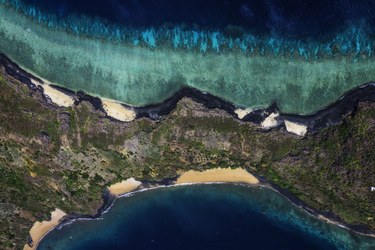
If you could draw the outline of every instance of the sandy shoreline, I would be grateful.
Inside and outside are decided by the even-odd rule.
[[[334,222],[332,222],[335,224],[338,224]],[[374,236],[373,234],[372,236]],[[43,88],[43,85],[42,86]]]
[[[216,182],[231,183],[242,183],[254,185],[255,184],[259,184],[259,180],[245,170],[241,168],[234,169],[226,168],[225,169],[219,168],[211,169],[201,172],[192,170],[182,174],[173,185],[187,184],[212,183]],[[62,211],[57,209],[51,213],[51,221],[35,222],[30,231],[30,236],[34,242],[32,247],[25,243],[24,250],[35,250],[42,239],[50,231],[57,227],[62,218],[67,215]],[[138,181],[133,178],[128,179],[112,185],[107,188],[111,195],[119,197],[135,190],[141,186],[142,182]],[[147,188],[143,188],[142,190],[147,190]]]
[[[129,194],[151,190],[156,188],[169,187],[184,185],[230,183],[234,184],[236,183],[251,186],[262,186],[266,188],[269,188],[279,193],[288,199],[292,203],[295,205],[297,204],[279,191],[275,189],[271,186],[266,184],[261,184],[257,178],[242,168],[230,169],[232,168],[216,168],[203,171],[191,170],[181,174],[177,179],[177,180],[170,185],[157,185],[153,187],[144,186],[141,182],[131,178],[112,185],[107,188],[110,194],[114,196],[115,199],[123,197]],[[58,209],[57,209],[51,213],[51,221],[36,222],[30,231],[30,235],[33,240],[33,245],[31,248],[27,243],[24,247],[24,250],[35,250],[41,239],[49,233],[52,230],[58,226],[62,218],[66,216],[64,212]],[[375,234],[368,234],[355,231],[348,227],[343,225],[320,214],[312,214],[303,207],[297,205],[297,206],[323,221],[327,222],[364,236],[371,237],[375,237]],[[106,210],[95,216],[102,216],[102,213],[108,210]],[[111,205],[107,207],[110,209]]]
[[[247,115],[251,113],[254,110],[250,108],[246,108],[244,109],[239,108],[233,111],[237,114],[237,115],[239,119],[242,119]]]
[[[47,81],[43,79],[43,84],[39,82],[32,79],[31,78],[31,82],[37,86],[41,86],[42,87],[44,91],[44,95],[48,96],[50,98],[52,102],[61,107],[68,107],[73,105],[75,100],[70,96],[50,86],[52,84]]]
[[[136,181],[134,178],[130,178],[128,179],[123,181],[112,185],[107,188],[112,195],[119,196],[132,191],[138,188],[142,183],[140,181]]]
[[[61,107],[68,107],[73,106],[78,97],[73,90],[71,95],[54,87],[53,85],[60,86],[59,84],[52,83],[29,70],[15,64],[17,67],[33,77],[29,77],[31,83],[42,88],[43,88],[43,94],[49,98],[52,102]],[[107,116],[122,122],[129,122],[135,120],[137,116],[139,107],[134,106],[115,100],[103,97],[93,96],[99,98],[102,104],[102,107]],[[295,134],[299,136],[304,137],[310,129],[309,125],[288,121],[282,117],[284,115],[273,112],[261,122],[256,124],[260,125],[262,128],[267,130],[276,127],[284,122],[287,132]],[[248,115],[254,112],[254,109],[250,108],[241,108],[233,106],[233,110],[224,109],[229,113],[234,112],[233,116],[241,120],[242,120]]]
[[[102,98],[101,99],[105,112],[106,110],[107,115],[120,121],[125,122],[129,122],[134,120],[136,116],[136,112],[131,108],[130,107],[128,108],[122,105],[122,103],[110,99]]]
[[[341,97],[329,105],[311,114],[292,114],[282,113],[271,114],[271,117],[262,118],[263,121],[259,121],[259,114],[250,108],[243,108],[237,107],[232,104],[232,107],[220,107],[230,113],[234,113],[233,116],[242,120],[248,115],[252,117],[246,120],[256,120],[256,124],[267,130],[279,125],[278,122],[285,124],[288,132],[296,134],[302,137],[310,132],[315,132],[327,127],[332,126],[341,122],[343,113],[351,113],[360,102],[371,101],[375,101],[375,99],[368,94],[375,91],[375,82],[369,82],[345,92]],[[0,61],[5,68],[14,74],[20,75],[20,79],[16,77],[17,80],[29,85],[29,83],[24,82],[21,78],[29,78],[32,83],[42,87],[51,83],[39,76],[34,72],[19,65],[7,55],[0,55]],[[52,86],[50,86],[54,91],[50,93],[50,98],[61,105],[68,105],[72,102],[70,98],[77,99],[76,95],[70,95],[58,90]],[[129,105],[125,103],[114,100],[110,102],[123,104],[119,111],[113,110],[114,114],[118,113],[120,116],[126,114],[127,119],[133,115],[127,113],[128,109],[134,110],[137,115],[140,107]],[[150,117],[147,109],[143,111],[143,116]],[[159,103],[151,106],[154,107],[155,105],[159,106],[163,104]],[[257,111],[266,112],[264,108]],[[101,100],[106,100],[102,97],[97,97]],[[62,85],[52,83],[53,85],[60,86]],[[113,119],[122,120],[115,117]],[[69,89],[63,86],[61,88]],[[320,121],[315,123],[316,119]],[[292,115],[293,119],[289,120]],[[59,94],[57,98],[55,94]],[[88,93],[89,96],[94,96]],[[205,98],[204,101],[208,102]],[[199,92],[198,88],[196,91]]]
[[[45,236],[52,230],[58,226],[63,218],[67,215],[66,213],[57,208],[56,207],[55,211],[51,212],[51,219],[47,221],[38,222],[40,221],[35,222],[31,229],[29,233],[32,240],[32,247],[25,243],[23,250],[35,250],[44,236]],[[128,179],[123,181],[112,185],[107,188],[109,192],[116,197],[120,196],[120,195],[128,193],[138,188],[142,183],[137,181],[133,178]]]
[[[279,113],[272,113],[267,117],[265,118],[261,124],[262,128],[266,129],[270,129],[277,126],[279,123],[280,122],[276,119],[279,117]]]
[[[52,102],[61,107],[68,107],[73,106],[77,97],[67,94],[62,91],[57,89],[52,86],[53,85],[59,86],[58,84],[52,83],[45,79],[37,75],[33,72],[21,67],[18,65],[21,69],[39,79],[39,81],[34,79],[35,78],[30,78],[30,81],[35,85],[43,88],[43,94],[48,97],[49,97]],[[102,97],[98,97],[102,103],[103,109],[108,116],[122,122],[130,122],[136,119],[137,113],[135,110],[137,108],[119,101],[107,98]],[[296,134],[303,137],[306,135],[308,127],[304,125],[292,122],[285,120],[285,125],[288,132]],[[274,127],[278,126],[282,119],[278,120],[280,113],[272,113],[267,117],[259,124],[262,128],[266,129],[270,129]],[[233,110],[237,118],[242,119],[246,116],[254,111],[252,108],[237,108]]]
[[[307,126],[306,126],[302,124],[297,123],[286,120],[284,121],[286,128],[286,130],[291,133],[293,133],[299,136],[305,136],[307,132]]]
[[[48,232],[52,230],[57,226],[58,226],[61,220],[65,215],[66,217],[66,213],[57,208],[56,207],[55,211],[51,212],[51,218],[49,221],[45,221],[39,222],[40,221],[35,222],[33,226],[30,230],[30,236],[32,240],[32,247],[31,247],[27,244],[26,243],[23,249],[24,250],[32,250],[36,249],[41,240],[44,236],[48,234]]]
[[[130,105],[128,108],[123,105],[123,103],[108,98],[98,97],[101,101],[104,110],[108,116],[120,121],[125,122],[129,122],[135,119],[136,113]],[[36,75],[37,78],[41,79],[42,83],[31,78],[30,79],[32,83],[43,88],[44,95],[50,98],[52,102],[61,107],[69,107],[73,105],[75,101],[75,98],[51,86],[53,84],[48,81]],[[28,72],[27,70],[24,71]]]
[[[217,168],[213,169],[206,170],[201,172],[192,170],[184,173],[177,179],[176,184],[199,183],[221,182],[232,183],[258,184],[259,180],[245,170],[241,168],[232,169],[228,168]]]

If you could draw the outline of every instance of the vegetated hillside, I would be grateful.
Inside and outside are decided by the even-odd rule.
[[[348,223],[365,225],[375,230],[375,192],[370,192],[370,187],[375,185],[375,103],[360,103],[355,113],[346,116],[342,124],[327,129],[301,139],[281,128],[266,132],[258,126],[235,119],[222,110],[214,109],[210,110],[186,98],[180,101],[176,109],[159,122],[141,118],[130,123],[122,123],[106,118],[104,113],[96,110],[87,102],[68,108],[58,108],[43,97],[40,91],[31,91],[23,84],[9,77],[3,71],[0,84],[0,249],[19,249],[25,244],[29,230],[36,220],[49,219],[49,213],[57,207],[68,213],[95,213],[102,203],[101,195],[107,185],[132,177],[144,181],[160,181],[167,178],[175,178],[181,173],[190,169],[200,170],[217,167],[242,167],[289,191],[313,208],[326,212],[332,212]]]

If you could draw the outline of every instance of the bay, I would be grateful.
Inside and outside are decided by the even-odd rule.
[[[161,188],[136,193],[130,196],[117,199],[114,204],[101,219],[91,220],[78,220],[60,229],[54,230],[43,239],[38,248],[40,250],[52,249],[63,250],[92,249],[241,249],[375,249],[375,239],[359,235],[341,227],[322,221],[296,206],[277,192],[263,187],[249,187],[237,185],[221,185],[198,185]]]

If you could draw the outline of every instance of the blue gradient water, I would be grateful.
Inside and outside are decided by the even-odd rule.
[[[25,69],[51,82],[76,91],[82,90],[92,95],[113,99],[130,105],[139,106],[159,103],[185,87],[192,87],[230,101],[238,107],[255,109],[264,108],[276,102],[282,112],[304,114],[314,113],[337,100],[350,89],[375,80],[375,63],[373,59],[375,46],[374,31],[375,4],[370,1],[341,0],[321,1],[306,0],[302,1],[199,1],[195,0],[179,1],[156,0],[152,1],[38,1],[0,0],[0,52],[5,54]]]
[[[185,86],[194,87],[226,99],[241,107],[264,107],[276,101],[283,112],[312,113],[334,101],[351,88],[375,80],[374,48],[375,50],[375,1],[335,0],[319,1],[261,0],[255,1],[199,0],[182,1],[64,0],[48,1],[26,0],[0,0],[0,51],[6,54],[23,67],[51,81],[75,90],[84,90],[92,94],[114,99],[137,106],[160,102]],[[346,230],[320,221],[299,210],[275,192],[265,189],[230,186],[191,186],[149,191],[119,200],[101,221],[79,221],[61,230],[55,230],[40,244],[40,249],[234,249],[238,248],[287,249],[374,249],[374,240],[350,233]]]
[[[253,54],[255,50],[262,54],[270,53],[275,55],[287,53],[295,54],[305,58],[317,58],[319,54],[333,56],[336,49],[344,55],[350,53],[372,55],[374,46],[370,36],[374,34],[375,20],[375,3],[371,1],[340,0],[318,1],[307,0],[301,1],[279,1],[273,0],[263,1],[259,0],[255,1],[237,0],[227,1],[200,1],[196,0],[180,1],[157,0],[153,1],[139,1],[117,0],[106,1],[100,0],[93,1],[85,0],[81,1],[65,0],[54,1],[18,0],[0,0],[10,3],[25,14],[50,27],[66,29],[76,34],[102,38],[114,41],[124,41],[134,45],[142,44],[152,48],[162,46],[166,43],[176,48],[197,49],[201,52],[213,51],[217,52],[238,47],[245,53]]]
[[[43,240],[38,248],[40,250],[55,249],[59,250],[108,249],[358,249],[375,249],[375,240],[354,234],[345,229],[323,222],[301,210],[276,192],[266,188],[229,185],[196,185],[165,188],[138,193],[133,196],[119,199],[102,219],[96,220],[77,221],[59,230],[54,230]]]

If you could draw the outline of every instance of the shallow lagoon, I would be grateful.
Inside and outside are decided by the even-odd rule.
[[[92,220],[79,220],[58,230],[54,230],[44,238],[38,248],[39,250],[52,249],[64,250],[87,249],[237,249],[242,248],[251,249],[373,249],[375,245],[375,239],[361,236],[338,226],[326,223],[312,216],[297,207],[278,193],[267,188],[219,184],[221,185],[200,185],[180,186],[154,189],[118,199],[102,219]]]

